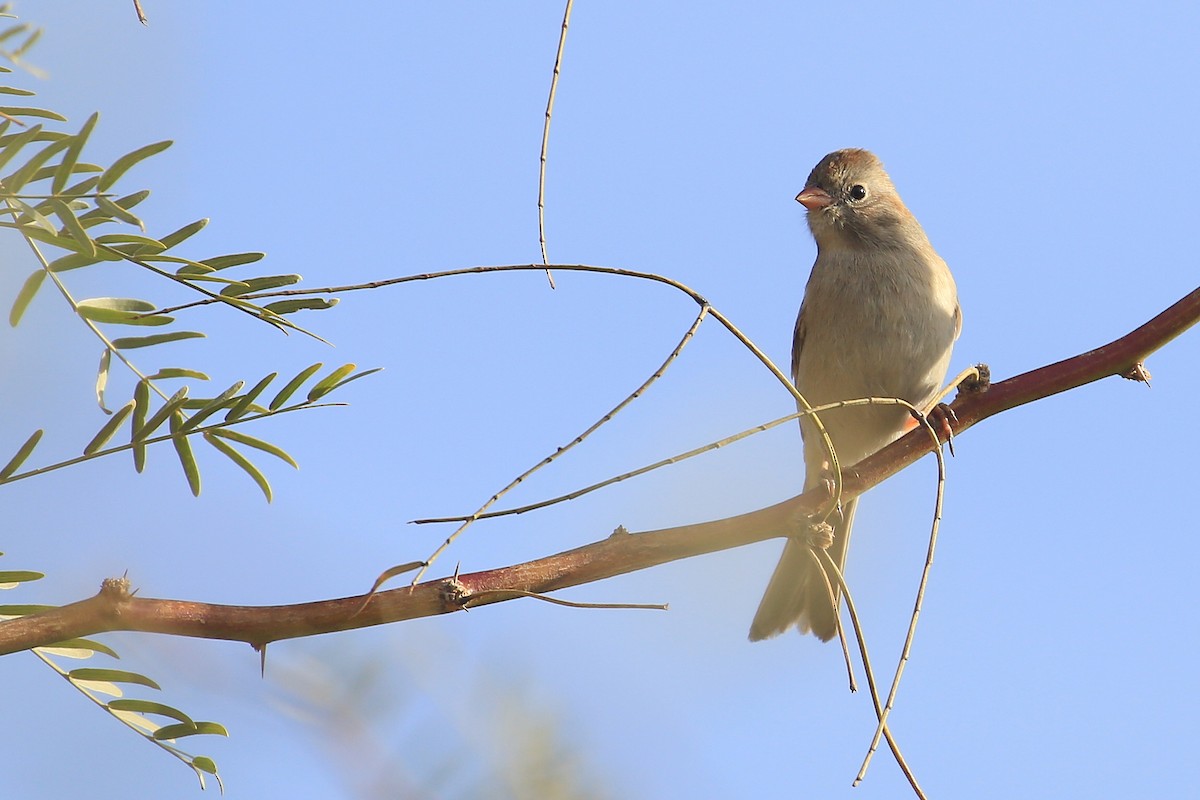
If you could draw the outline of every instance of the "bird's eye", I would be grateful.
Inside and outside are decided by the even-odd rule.
[[[861,184],[855,184],[850,188],[849,193],[850,198],[857,201],[865,198],[867,194],[867,188]]]

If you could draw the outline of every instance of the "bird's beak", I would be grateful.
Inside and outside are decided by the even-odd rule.
[[[826,192],[816,187],[807,187],[797,195],[795,199],[805,207],[810,212],[825,208],[833,203],[833,198]]]

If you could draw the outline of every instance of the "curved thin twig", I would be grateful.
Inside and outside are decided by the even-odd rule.
[[[552,114],[565,47],[565,43],[574,0],[567,0],[565,7],[546,108],[541,144],[537,201],[539,238],[543,264],[549,265],[545,232],[545,189],[550,128]],[[555,287],[553,276],[547,265],[546,272],[551,288]]]
[[[519,475],[503,488],[497,492],[473,514],[468,517],[425,561],[425,565],[419,568],[411,584],[416,585],[430,567],[442,553],[495,503],[538,470],[548,465],[578,445],[641,395],[664,374],[669,367],[679,356],[710,311],[710,307],[705,303],[693,322],[685,332],[676,346],[660,366],[638,387],[607,413],[567,444],[559,448]]]

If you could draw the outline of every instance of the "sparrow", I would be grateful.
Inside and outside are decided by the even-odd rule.
[[[954,279],[945,262],[935,251],[918,221],[903,203],[878,157],[863,149],[844,149],[826,155],[813,169],[796,200],[803,205],[818,250],[794,329],[791,371],[794,384],[811,406],[868,397],[900,397],[925,412],[939,393],[962,322]],[[751,642],[772,637],[794,626],[827,642],[836,635],[840,600],[836,580],[825,574],[824,563],[805,540],[789,538],[748,632]],[[841,407],[819,413],[843,471],[901,436],[911,425],[912,416],[903,406]],[[831,466],[826,448],[811,415],[800,419],[806,472],[805,491],[830,478]],[[834,525],[828,553],[840,570],[844,568],[857,499],[848,501],[828,521]]]

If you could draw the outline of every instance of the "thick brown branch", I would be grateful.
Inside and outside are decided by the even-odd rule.
[[[45,612],[0,623],[0,655],[104,631],[125,630],[243,641],[259,646],[279,640],[369,626],[461,610],[468,599],[472,607],[515,598],[504,590],[544,593],[591,582],[681,559],[785,535],[795,528],[794,521],[817,510],[827,499],[823,490],[815,490],[769,507],[726,519],[634,534],[620,530],[602,541],[527,563],[377,593],[361,613],[355,614],[366,598],[359,596],[285,606],[248,607],[132,597],[124,581],[109,580],[94,598]],[[993,414],[1104,378],[1139,374],[1136,369],[1145,358],[1200,320],[1199,288],[1144,325],[1108,345],[995,384],[980,392],[962,392],[952,406],[958,418],[952,426],[956,435]],[[917,430],[847,470],[841,496],[849,500],[907,466],[933,449],[927,431]]]

